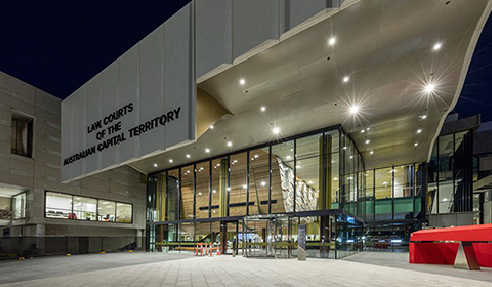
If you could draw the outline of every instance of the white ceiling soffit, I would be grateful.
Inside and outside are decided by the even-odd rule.
[[[465,1],[389,0],[372,1],[364,0],[347,6],[325,19],[199,84],[199,86],[216,98],[223,107],[232,112],[235,116],[219,121],[192,145],[176,149],[132,164],[138,169],[148,173],[242,149],[276,139],[339,124],[353,137],[364,158],[367,168],[388,166],[427,160],[431,147],[445,116],[456,104],[479,33],[490,12],[490,0]],[[352,106],[360,107],[357,116],[349,113]],[[428,84],[434,85],[434,90],[428,94],[425,90]],[[280,127],[280,136],[272,133],[273,127]],[[328,43],[331,37],[336,39],[334,46]],[[442,44],[439,50],[433,49],[436,43]],[[228,141],[233,142],[232,147],[227,146]],[[265,112],[259,111],[262,106],[266,108]],[[244,79],[244,85],[240,84],[240,79]]]
[[[0,197],[11,197],[15,195],[19,194],[27,190],[29,189],[19,186],[15,185],[11,185],[2,183],[0,183]]]

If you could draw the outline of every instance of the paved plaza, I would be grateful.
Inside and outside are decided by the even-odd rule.
[[[133,253],[96,254],[67,257],[49,257],[29,259],[24,261],[0,261],[0,286],[178,286],[355,286],[492,286],[492,269],[486,268],[481,271],[454,270],[451,266],[433,265],[409,265],[407,253],[387,253],[365,252],[350,256],[343,260],[309,259],[303,262],[292,259],[256,259],[228,256],[198,257],[182,254],[157,254],[137,252]]]

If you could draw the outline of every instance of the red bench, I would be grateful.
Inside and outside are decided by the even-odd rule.
[[[453,264],[458,268],[465,268],[473,270],[481,269],[479,266],[492,267],[492,224],[484,224],[480,225],[474,225],[451,227],[442,229],[426,230],[417,231],[411,234],[410,251],[410,263],[445,264]]]

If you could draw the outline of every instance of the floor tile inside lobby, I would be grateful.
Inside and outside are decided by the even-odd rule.
[[[408,253],[387,253],[365,252],[350,256],[342,260],[312,259],[303,262],[292,259],[256,259],[226,256],[204,257],[196,257],[180,254],[152,254],[141,252],[131,253],[96,254],[67,257],[49,257],[30,259],[23,261],[0,261],[0,286],[178,286],[387,286],[492,286],[492,269],[484,268],[481,272],[454,269],[450,266],[414,265],[408,264]]]

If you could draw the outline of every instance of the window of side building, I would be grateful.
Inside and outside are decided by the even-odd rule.
[[[11,154],[15,154],[21,156],[28,157],[32,157],[33,137],[33,119],[27,116],[17,112],[13,111],[11,121]]]
[[[77,220],[111,222],[126,223],[132,223],[133,208],[132,204],[119,202],[103,199],[91,198],[56,192],[51,192],[47,191],[45,197],[45,217],[52,218],[57,218]],[[25,192],[23,201],[25,206]],[[22,198],[18,199],[21,203]]]

